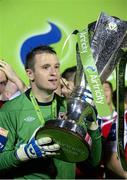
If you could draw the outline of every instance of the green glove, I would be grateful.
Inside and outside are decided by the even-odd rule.
[[[86,124],[88,130],[97,130],[99,128],[97,118],[97,111],[96,110],[92,105],[88,104],[85,109],[80,118],[83,118]]]

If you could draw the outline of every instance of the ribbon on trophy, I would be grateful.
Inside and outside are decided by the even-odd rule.
[[[104,95],[103,90],[99,76],[96,65],[95,66],[95,61],[94,61],[90,46],[89,42],[88,27],[81,32],[78,33],[78,42],[80,54],[83,66],[84,71],[86,75],[87,80],[91,90],[93,97],[95,105],[100,116],[110,116],[110,114],[111,114]]]
[[[91,47],[90,44],[89,39],[88,28],[85,29],[77,34],[78,36],[78,41],[81,59],[88,83],[91,89],[96,107],[100,116],[108,116],[111,114],[109,110],[109,108],[106,102],[101,82],[104,82],[109,76],[117,65],[119,58],[117,57],[119,48],[126,34],[126,30],[127,26],[126,22],[120,20],[106,15],[105,13],[101,13],[98,21],[96,24],[94,31],[93,36],[91,39]]]
[[[107,16],[105,13],[101,13],[100,17],[97,23],[92,23],[89,27],[82,31],[78,33],[78,42],[82,61],[87,80],[92,92],[95,104],[99,115],[103,117],[104,116],[109,116],[111,113],[107,104],[105,100],[104,95],[101,84],[101,82],[103,83],[109,76],[112,73],[117,65],[117,99],[118,123],[118,135],[117,139],[118,143],[118,151],[119,157],[121,157],[120,153],[120,149],[124,150],[123,149],[124,129],[124,108],[122,102],[121,104],[122,98],[120,101],[120,98],[123,92],[124,84],[123,86],[123,81],[125,73],[125,67],[126,63],[125,59],[125,55],[123,56],[122,50],[126,51],[127,47],[127,38],[126,34],[127,28],[127,22],[114,17]],[[88,35],[88,30],[89,32],[91,31],[92,33]],[[124,62],[120,60],[123,58]],[[122,160],[120,159],[121,160],[121,164],[123,164]],[[125,162],[124,165],[125,167]]]

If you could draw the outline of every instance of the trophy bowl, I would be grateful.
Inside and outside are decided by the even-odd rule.
[[[59,154],[55,156],[57,158],[67,162],[78,162],[83,161],[87,159],[90,151],[89,146],[85,139],[86,138],[87,130],[86,125],[82,116],[82,115],[87,105],[86,101],[85,103],[83,98],[85,89],[86,88],[78,86],[80,87],[76,87],[72,93],[72,95],[68,98],[67,103],[67,119],[55,119],[49,120],[46,122],[44,127],[40,128],[38,132],[36,134],[36,139],[43,137],[50,136],[53,140],[53,142],[57,143],[60,145],[60,149]]]
[[[57,143],[60,145],[60,149],[58,153],[55,157],[64,161],[69,162],[79,162],[87,159],[89,155],[89,147],[86,141],[85,142],[86,131],[84,131],[84,128],[76,124],[74,121],[70,120],[54,119],[56,120],[50,120],[45,123],[45,126],[40,129],[39,130],[36,135],[36,139],[38,139],[42,137],[51,137],[53,140],[53,142]]]

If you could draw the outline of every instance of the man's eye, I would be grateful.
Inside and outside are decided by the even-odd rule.
[[[54,67],[57,69],[59,69],[60,66],[58,65]]]
[[[43,69],[48,69],[49,66],[43,66]]]

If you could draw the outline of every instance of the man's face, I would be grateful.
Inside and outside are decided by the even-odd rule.
[[[103,86],[104,91],[106,98],[106,102],[110,105],[112,102],[112,91],[109,84],[108,83],[104,83]]]
[[[2,94],[4,90],[7,83],[7,78],[4,72],[0,70],[0,94]]]
[[[2,94],[2,99],[5,100],[5,101],[10,99],[18,90],[18,89],[15,83],[11,81],[8,80],[8,81],[4,89],[4,92]]]
[[[59,83],[60,77],[59,67],[59,63],[56,55],[47,53],[42,53],[44,54],[37,54],[35,57],[35,61],[34,70],[31,70],[31,74],[29,74],[29,77],[32,82],[32,83],[36,88],[40,90],[53,91],[57,89]]]

